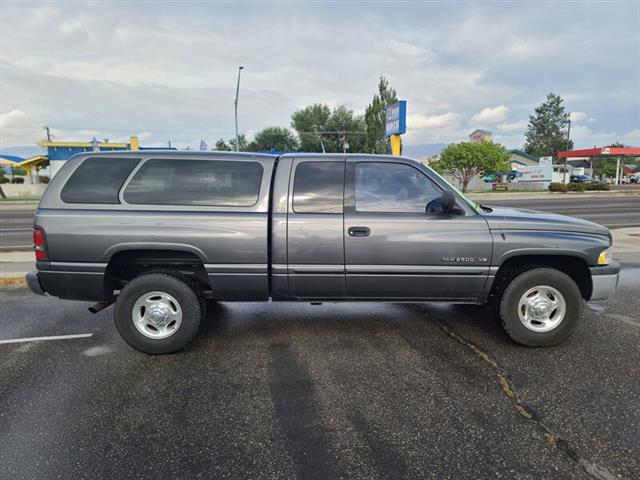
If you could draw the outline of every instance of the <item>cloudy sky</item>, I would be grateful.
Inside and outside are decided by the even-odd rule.
[[[578,147],[617,141],[640,146],[640,2],[543,3],[451,2],[406,3],[340,2],[308,3],[107,2],[93,3],[59,2],[22,3],[1,1],[1,148],[30,145],[44,137],[42,127],[49,124],[57,140],[87,140],[94,136],[119,140],[138,134],[143,145],[164,145],[170,139],[174,145],[197,147],[201,138],[212,144],[217,138],[233,136],[233,107],[237,66],[244,65],[240,101],[240,130],[248,135],[268,125],[289,125],[291,112],[311,103],[343,104],[361,114],[375,91],[378,77],[383,73],[408,103],[409,129],[404,142],[415,145],[459,141],[475,128],[494,130],[496,140],[512,148],[522,146],[529,113],[552,91],[564,97],[567,109],[573,113],[572,137]]]

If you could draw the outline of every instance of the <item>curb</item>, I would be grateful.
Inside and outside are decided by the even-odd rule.
[[[26,286],[26,280],[24,276],[20,276],[22,277],[0,277],[0,288],[4,287],[19,286]]]
[[[605,192],[515,192],[511,193],[505,192],[472,192],[464,194],[470,198],[486,200],[493,199],[539,199],[580,198],[620,198],[640,196],[640,190],[625,192],[621,191]]]
[[[36,261],[33,252],[33,247],[28,250],[18,250],[4,251],[0,250],[0,263],[32,262]]]

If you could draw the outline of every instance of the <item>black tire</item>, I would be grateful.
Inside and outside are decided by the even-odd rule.
[[[122,289],[117,298],[114,311],[114,318],[117,330],[123,339],[133,348],[141,352],[149,354],[167,354],[182,350],[193,340],[198,332],[204,311],[204,302],[197,287],[187,279],[168,273],[159,273],[155,272],[142,275],[132,280]],[[143,295],[156,291],[164,292],[172,297],[178,302],[181,313],[181,323],[171,335],[166,338],[150,338],[146,336],[135,326],[133,318],[133,309],[135,304]]]
[[[580,290],[576,283],[567,274],[552,268],[534,268],[523,272],[514,277],[504,289],[499,301],[499,315],[503,328],[512,340],[522,345],[534,347],[544,347],[556,345],[566,340],[573,332],[582,312],[582,298]],[[537,286],[548,286],[558,291],[564,299],[566,311],[563,319],[551,330],[544,332],[533,331],[521,321],[518,309],[519,302],[526,292]]]

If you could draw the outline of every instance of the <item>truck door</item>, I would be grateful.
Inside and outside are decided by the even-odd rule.
[[[343,235],[344,222],[343,211],[345,163],[344,157],[323,157],[304,156],[294,158],[290,176],[287,224],[287,240],[289,288],[292,295],[298,298],[344,299],[345,291],[344,250]]]
[[[441,197],[443,189],[414,162],[388,159],[376,160],[354,157],[347,160],[345,199],[345,231],[346,297],[356,299],[371,298],[407,300],[448,300],[475,301],[481,293],[488,275],[492,246],[492,241],[485,219],[467,206],[462,207],[459,214],[426,215],[425,208],[428,202]]]

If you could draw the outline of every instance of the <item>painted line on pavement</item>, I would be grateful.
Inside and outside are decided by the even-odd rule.
[[[0,251],[11,251],[17,249],[33,249],[33,244],[29,244],[31,245],[14,245],[0,246]]]
[[[0,344],[9,344],[29,342],[45,341],[54,340],[61,340],[81,338],[88,338],[93,336],[92,332],[87,334],[80,334],[62,335],[52,336],[32,337],[28,338],[12,339],[0,340]]]
[[[631,317],[629,317],[625,315],[613,313],[606,313],[606,315],[612,318],[628,324],[640,328],[640,322],[637,321]]]

